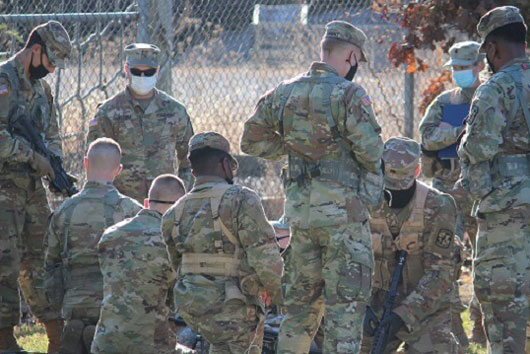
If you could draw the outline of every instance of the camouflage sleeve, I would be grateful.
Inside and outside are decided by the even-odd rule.
[[[123,198],[120,203],[120,206],[123,212],[124,218],[125,219],[134,217],[139,211],[143,209],[143,206],[140,204],[135,200],[127,197],[128,198]]]
[[[64,213],[61,212],[62,209],[58,208],[51,216],[45,236],[43,245],[45,252],[44,262],[45,278],[44,284],[47,291],[52,291],[52,289],[59,287],[54,283],[58,280],[54,276],[54,272],[57,267],[61,265],[62,261],[61,255],[63,248]]]
[[[111,138],[116,140],[113,131],[112,123],[110,119],[107,114],[106,106],[104,104],[99,106],[97,111],[93,119],[89,121],[88,134],[87,133],[86,150],[92,141],[102,137],[106,137]]]
[[[173,235],[175,224],[175,209],[173,205],[163,216],[161,226],[162,235],[167,247],[170,262],[176,272],[177,272],[181,264],[182,259],[182,255],[177,251],[176,245],[176,241]]]
[[[193,178],[190,167],[188,159],[188,145],[189,141],[194,134],[194,131],[192,125],[191,120],[188,114],[184,108],[184,114],[185,118],[184,120],[186,125],[184,129],[180,129],[181,127],[175,128],[180,130],[177,133],[178,138],[176,142],[175,148],[177,155],[179,169],[178,170],[178,175],[183,181],[188,190],[190,189],[193,183]]]
[[[25,144],[20,140],[13,138],[9,131],[9,119],[13,109],[13,104],[16,104],[17,98],[16,93],[12,91],[11,85],[6,77],[0,75],[0,164],[4,161],[26,162],[29,160],[31,153],[31,148]]]
[[[279,109],[274,101],[275,91],[273,90],[264,95],[258,102],[253,113],[244,124],[244,131],[241,140],[240,146],[242,151],[247,154],[273,160],[278,160],[287,154],[280,133],[280,124],[277,113]]]
[[[428,107],[425,114],[420,123],[419,128],[421,136],[421,142],[425,149],[431,151],[437,151],[455,143],[461,131],[462,127],[441,127],[439,123],[442,123],[442,103],[439,95]]]
[[[445,194],[437,196],[437,202],[429,212],[430,217],[425,216],[424,249],[423,261],[424,273],[415,290],[410,293],[394,311],[405,323],[410,331],[418,330],[422,320],[437,311],[441,305],[445,304],[453,285],[454,264],[452,259],[454,247],[454,236],[456,221],[456,206],[451,196]]]
[[[48,147],[53,153],[62,158],[63,155],[62,150],[62,144],[59,129],[57,118],[56,110],[50,86],[43,80],[43,84],[50,108],[49,123],[45,132],[45,139]]]
[[[506,122],[506,108],[504,100],[504,92],[500,86],[491,81],[479,87],[473,99],[466,127],[466,132],[463,136],[458,155],[462,158],[467,158],[471,165],[475,165],[485,161],[490,161],[499,152],[499,147],[503,142],[502,132]]]
[[[247,189],[243,189],[238,199],[240,200],[239,213],[237,217],[237,234],[244,250],[249,264],[255,271],[262,285],[267,291],[273,302],[277,304],[281,303],[281,278],[283,270],[283,261],[279,252],[279,247],[276,242],[274,230],[267,220],[260,199],[256,193]]]
[[[380,134],[382,129],[377,122],[375,115],[372,108],[370,99],[364,90],[358,86],[351,86],[346,93],[345,98],[345,103],[347,110],[347,114],[345,123],[346,139],[350,142],[357,161],[367,170],[371,172],[378,172],[381,165],[381,159],[383,152],[383,143]]]

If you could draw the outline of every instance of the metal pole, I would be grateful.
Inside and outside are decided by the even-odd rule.
[[[127,20],[133,20],[137,18],[138,14],[137,12],[118,12],[108,13],[102,12],[100,13],[68,13],[46,14],[22,14],[0,15],[0,23],[34,23],[45,22],[51,20],[56,20],[62,22],[77,22],[81,21],[86,22],[107,21],[116,19]]]
[[[413,138],[414,136],[414,73],[407,73],[405,65],[404,91],[404,118],[405,122],[404,127],[404,134],[406,137]]]
[[[137,42],[150,43],[150,37],[148,29],[149,23],[148,24],[149,12],[149,0],[138,0],[138,9],[139,15],[138,19],[137,38]]]

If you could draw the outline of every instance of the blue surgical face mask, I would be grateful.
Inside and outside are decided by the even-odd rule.
[[[454,69],[452,73],[453,79],[453,80],[458,87],[464,88],[472,86],[476,80],[476,78],[474,74],[473,73],[473,69],[466,69],[465,70],[461,70],[455,71]]]

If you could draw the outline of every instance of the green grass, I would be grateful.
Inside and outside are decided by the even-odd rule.
[[[469,311],[467,310],[461,314],[463,321],[463,326],[465,331],[469,338],[471,335],[472,327],[472,323],[469,319]],[[486,348],[476,344],[470,343],[470,344],[466,351],[466,354],[486,354],[487,352]]]
[[[24,350],[45,353],[47,350],[48,341],[46,335],[44,326],[42,324],[30,325],[25,324],[20,327],[16,327],[15,333],[18,343]]]

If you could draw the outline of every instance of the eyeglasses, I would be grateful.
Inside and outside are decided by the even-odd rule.
[[[150,77],[156,74],[157,69],[155,68],[146,69],[144,70],[136,68],[130,68],[130,71],[132,75],[137,76],[141,76],[142,72],[146,77]]]

